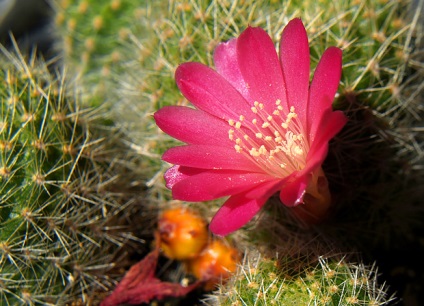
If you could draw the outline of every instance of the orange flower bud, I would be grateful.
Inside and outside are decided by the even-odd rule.
[[[214,240],[204,249],[200,255],[186,262],[186,266],[189,273],[193,274],[196,278],[205,282],[204,286],[206,290],[213,290],[221,281],[227,279],[236,270],[238,262],[240,261],[240,254],[237,249],[230,246],[222,240]]]
[[[208,242],[208,233],[206,221],[193,211],[188,209],[179,207],[167,210],[162,213],[160,217],[158,226],[159,230],[159,243],[163,253],[167,257],[171,259],[184,260],[192,258],[198,255]]]

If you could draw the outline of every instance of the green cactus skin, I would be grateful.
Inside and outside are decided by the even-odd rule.
[[[254,1],[200,1],[170,2],[168,11],[153,21],[149,18],[149,10],[145,10],[144,20],[150,23],[152,28],[150,37],[134,32],[135,42],[132,52],[138,56],[127,63],[136,72],[130,72],[120,79],[122,86],[116,93],[121,102],[116,105],[119,122],[126,122],[129,137],[133,143],[150,162],[150,169],[158,171],[152,173],[151,188],[164,199],[171,199],[161,179],[166,167],[155,158],[177,142],[155,129],[154,123],[149,118],[151,113],[165,105],[188,105],[177,89],[173,76],[176,67],[182,62],[197,61],[213,66],[212,58],[213,50],[218,43],[237,36],[249,25],[263,27],[277,43],[284,25],[294,17],[301,17],[309,33],[312,68],[316,65],[325,48],[334,45],[343,49],[343,74],[338,96],[334,104],[335,108],[345,111],[351,119],[344,131],[331,142],[329,157],[324,166],[335,198],[335,208],[327,222],[316,229],[310,229],[325,246],[329,240],[335,241],[342,253],[363,252],[368,264],[372,264],[379,249],[389,252],[391,247],[416,231],[423,212],[417,205],[420,195],[411,188],[419,182],[416,171],[411,171],[420,160],[422,143],[414,148],[408,132],[413,124],[413,115],[418,113],[420,100],[410,99],[424,91],[419,86],[419,69],[413,59],[420,53],[412,48],[414,40],[421,34],[417,31],[416,16],[411,17],[408,13],[408,1],[372,1],[361,0],[339,2],[319,1],[264,2],[259,5]],[[269,218],[255,226],[254,231],[269,222],[268,232],[275,232],[280,227],[292,237],[291,242],[300,248],[298,236],[290,234],[293,223],[289,219],[288,213],[284,213],[278,218]],[[256,239],[248,233],[252,226],[248,226],[245,232],[235,234],[235,239],[250,245],[264,245],[264,238]],[[278,253],[283,255],[288,244],[283,241],[288,235],[272,235]],[[207,203],[214,210],[222,201]],[[324,253],[333,252],[333,245],[322,249]],[[405,203],[404,197],[410,195],[411,203]],[[132,115],[126,112],[130,108],[136,110]],[[349,271],[355,271],[355,265],[349,265]],[[376,291],[385,291],[375,284]],[[235,278],[244,278],[239,273]],[[407,132],[399,134],[402,129]],[[385,271],[386,276],[391,272]]]
[[[140,241],[128,228],[123,209],[138,211],[131,208],[131,203],[136,202],[136,196],[129,202],[124,192],[133,178],[133,174],[128,174],[128,181],[118,179],[116,169],[123,173],[135,166],[129,152],[119,148],[119,134],[110,122],[106,109],[82,107],[78,92],[67,82],[66,78],[49,73],[45,65],[32,58],[24,59],[22,55],[13,55],[2,49],[0,60],[0,99],[1,103],[0,132],[0,305],[58,305],[79,301],[85,303],[102,297],[93,291],[100,291],[113,287],[115,276],[109,276],[107,271],[121,266],[113,261],[121,246],[131,241]],[[144,223],[146,231],[150,223]]]
[[[215,295],[206,300],[206,304],[213,305],[235,306],[240,305],[276,305],[280,306],[293,305],[329,305],[333,306],[350,305],[386,305],[393,299],[384,293],[384,286],[380,287],[376,286],[376,271],[365,267],[361,264],[348,263],[345,259],[340,259],[319,257],[306,268],[300,271],[287,271],[286,262],[280,258],[264,258],[257,254],[253,257],[246,257],[240,269],[239,276],[230,283],[221,287]]]
[[[132,6],[121,0],[120,18],[105,19],[113,2],[82,1],[59,1],[63,14],[59,11],[57,22],[64,31],[67,60],[75,64],[82,75],[82,80],[88,80],[89,90],[117,102],[113,104],[114,118],[125,132],[129,143],[144,159],[141,165],[148,180],[143,183],[149,187],[149,200],[165,206],[172,197],[162,181],[163,172],[169,167],[160,161],[161,153],[178,143],[157,129],[151,117],[152,112],[165,105],[187,105],[176,87],[173,74],[178,64],[189,61],[197,61],[213,66],[212,58],[214,49],[219,42],[238,36],[248,25],[264,27],[276,43],[287,21],[295,17],[301,17],[309,35],[312,69],[316,65],[325,48],[334,45],[343,49],[343,75],[334,107],[345,111],[351,120],[346,128],[330,145],[329,157],[324,165],[336,203],[335,208],[327,223],[306,231],[309,239],[298,236],[299,229],[287,210],[276,214],[268,208],[247,227],[234,235],[234,240],[243,245],[254,246],[266,253],[277,251],[281,261],[288,249],[293,253],[302,253],[302,243],[309,244],[313,236],[321,245],[318,251],[314,251],[315,259],[324,254],[362,252],[370,265],[375,260],[374,253],[379,247],[388,252],[393,243],[414,235],[423,213],[417,204],[421,196],[412,186],[422,186],[423,178],[417,172],[421,169],[423,138],[419,125],[422,107],[423,88],[420,84],[423,68],[419,50],[414,49],[414,41],[418,41],[423,32],[416,26],[420,16],[408,13],[409,1],[370,0],[330,1],[243,1],[161,1]],[[345,284],[349,284],[353,275],[360,275],[360,280],[368,279],[368,286],[347,286],[345,295],[336,294],[330,305],[355,304],[357,298],[359,304],[382,305],[389,301],[384,287],[377,284],[374,274],[362,264],[345,263],[337,267],[342,260],[331,256],[300,272],[294,281],[280,276],[281,267],[257,266],[259,287],[244,291],[240,289],[250,282],[243,267],[234,278],[234,288],[240,295],[230,302],[236,304],[254,300],[264,288],[260,283],[269,281],[262,270],[277,275],[282,289],[289,282],[293,286],[291,299],[313,303],[330,296],[330,293],[313,289],[314,281],[309,282],[307,276],[314,270],[314,275],[323,276],[326,269],[338,270]],[[210,214],[223,202],[217,201],[204,204],[193,204]],[[300,288],[299,281],[310,284],[309,289]],[[263,305],[272,304],[270,299],[262,299]],[[263,235],[251,234],[251,228]],[[252,257],[251,251],[247,251],[247,259]],[[311,300],[310,292],[315,292],[315,298]],[[290,265],[297,265],[298,261],[290,261]],[[96,22],[102,26],[93,28]],[[269,261],[276,261],[271,255]]]
[[[124,44],[130,40],[131,28],[135,28],[140,33],[147,31],[135,22],[139,17],[141,8],[148,5],[138,1],[124,0],[109,0],[105,1],[85,0],[56,0],[55,4],[56,14],[55,23],[63,38],[62,42],[58,44],[58,49],[63,52],[67,66],[77,75],[84,76],[84,80],[80,85],[86,91],[91,92],[91,99],[94,95],[103,96],[110,93],[107,89],[111,84],[114,75],[118,72],[124,74],[126,70],[125,48]]]

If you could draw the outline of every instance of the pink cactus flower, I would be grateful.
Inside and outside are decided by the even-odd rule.
[[[190,62],[179,65],[175,75],[177,84],[181,92],[195,107],[169,106],[163,108],[154,114],[157,125],[166,133],[187,144],[171,148],[163,154],[163,160],[175,165],[165,173],[166,186],[171,189],[174,198],[186,201],[205,201],[230,196],[212,219],[210,226],[211,231],[218,235],[226,235],[242,227],[255,216],[270,196],[279,191],[281,202],[287,206],[292,207],[302,204],[308,206],[310,213],[322,216],[331,204],[331,198],[327,182],[321,166],[328,152],[328,143],[342,128],[348,120],[342,112],[332,110],[332,104],[341,78],[342,50],[332,46],[324,52],[309,87],[310,69],[309,45],[306,31],[300,19],[293,19],[286,26],[281,37],[279,57],[271,38],[260,28],[248,27],[239,37],[218,45],[214,53],[215,70],[200,63]]]

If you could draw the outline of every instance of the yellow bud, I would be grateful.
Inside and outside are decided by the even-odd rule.
[[[198,255],[208,242],[208,235],[207,224],[205,220],[193,211],[188,209],[179,207],[164,211],[160,216],[158,225],[159,231],[158,235],[160,247],[165,256],[171,259],[184,260],[192,258]]]
[[[230,246],[222,240],[215,240],[208,244],[200,255],[186,262],[187,271],[196,277],[196,278],[205,282],[204,286],[206,290],[211,290],[215,289],[216,285],[229,278],[233,272],[235,272],[240,259],[240,254],[237,249]]]

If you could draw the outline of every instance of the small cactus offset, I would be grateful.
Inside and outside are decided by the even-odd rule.
[[[257,255],[254,257],[246,258],[239,274],[244,276],[235,278],[232,283],[224,287],[206,302],[212,305],[224,305],[228,306],[243,305],[330,305],[338,306],[345,305],[386,305],[393,299],[384,292],[384,286],[378,287],[376,277],[376,271],[365,267],[361,264],[348,263],[345,259],[341,259],[318,257],[314,265],[309,263],[309,267],[301,271],[286,271],[285,262],[280,258],[265,258]]]
[[[129,240],[136,239],[119,219],[123,208],[129,208],[121,190],[118,194],[112,187],[118,180],[115,171],[118,167],[122,172],[132,161],[126,153],[127,162],[121,162],[118,154],[107,145],[108,141],[114,142],[116,148],[118,134],[107,120],[106,110],[85,108],[80,105],[78,93],[74,92],[65,78],[49,72],[43,63],[34,59],[24,59],[20,54],[14,55],[2,49],[0,60],[0,98],[1,102],[0,137],[0,305],[57,305],[80,300],[85,303],[94,290],[106,289],[112,283],[105,272],[114,266],[113,257],[119,247]],[[101,126],[109,131],[107,142],[101,134]]]

